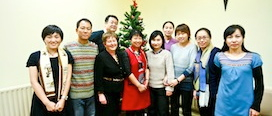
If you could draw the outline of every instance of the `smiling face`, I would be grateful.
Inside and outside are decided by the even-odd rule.
[[[227,45],[229,48],[229,50],[242,50],[242,46],[244,39],[242,35],[240,30],[238,29],[236,29],[235,32],[230,35],[227,36],[225,41]]]
[[[208,46],[210,45],[211,39],[207,32],[205,30],[201,30],[197,32],[196,37],[196,41],[201,50],[203,50]]]
[[[183,44],[181,45],[186,44],[189,42],[189,35],[186,33],[181,31],[177,31],[179,32],[176,32],[176,40],[178,40],[179,44]]]
[[[109,17],[108,21],[106,22],[105,23],[105,27],[108,32],[115,32],[117,29],[118,24],[118,20],[117,19],[113,17]]]
[[[151,41],[151,45],[155,52],[156,51],[160,49],[161,49],[163,41],[162,42],[162,37],[159,35],[158,35],[153,39]]]
[[[131,46],[135,48],[140,49],[141,45],[142,47],[143,39],[140,35],[136,34],[137,35],[133,35],[131,39]]]
[[[104,41],[104,45],[106,49],[106,50],[110,52],[111,51],[115,51],[117,49],[118,45],[117,39],[115,37],[111,36],[109,37],[107,37],[105,43]]]
[[[51,50],[55,49],[59,49],[58,48],[62,41],[62,39],[60,35],[60,34],[55,32],[55,33],[45,36],[44,41],[47,48],[48,49],[53,49]]]

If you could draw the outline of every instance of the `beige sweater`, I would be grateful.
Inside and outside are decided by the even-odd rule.
[[[165,87],[163,83],[164,78],[166,77],[168,81],[169,82],[173,80],[174,78],[174,70],[172,56],[170,52],[166,50],[162,50],[160,53],[156,54],[155,54],[151,51],[147,51],[146,54],[147,54],[148,66],[150,71],[149,86],[153,88],[164,88],[164,86],[167,91],[173,91],[174,89],[173,87],[167,86]]]

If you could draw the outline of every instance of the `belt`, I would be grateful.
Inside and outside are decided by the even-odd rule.
[[[108,81],[111,81],[120,82],[124,80],[124,78],[120,78],[122,79],[114,78],[104,77],[102,78]]]

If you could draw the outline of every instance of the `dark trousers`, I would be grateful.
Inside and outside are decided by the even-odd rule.
[[[193,91],[190,91],[180,90],[179,86],[176,86],[173,93],[171,97],[171,116],[179,116],[180,99],[180,95],[181,95],[181,99],[182,101],[181,105],[182,111],[183,116],[192,116],[191,111],[193,95]]]
[[[105,104],[98,103],[97,105],[96,116],[117,116],[119,115],[121,110],[120,109],[120,97],[121,93],[117,92],[104,92],[105,98],[106,96],[107,104],[103,105]],[[99,101],[99,98],[98,99]]]
[[[142,110],[128,111],[127,110],[125,114],[127,114],[124,116],[144,116],[145,110],[144,109]]]
[[[215,106],[215,102],[216,98],[214,97],[210,97],[209,100],[208,107],[201,107],[200,109],[199,105],[198,103],[199,111],[201,116],[214,116]]]
[[[169,114],[169,100],[167,96],[166,97],[166,92],[165,88],[150,88],[151,102],[151,104],[148,109],[148,115],[151,116],[168,116]]]
[[[70,96],[69,96],[67,101],[66,104],[67,102],[66,112],[67,116],[74,116],[74,110],[72,104],[72,102]]]

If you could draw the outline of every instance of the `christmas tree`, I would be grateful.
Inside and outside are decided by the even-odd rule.
[[[123,50],[131,45],[129,36],[132,30],[137,30],[142,32],[144,36],[143,38],[144,42],[144,47],[143,45],[145,52],[147,49],[146,47],[145,49],[146,38],[146,34],[143,33],[144,27],[143,20],[144,19],[140,17],[141,14],[142,13],[137,10],[137,4],[135,0],[133,0],[133,5],[130,5],[131,10],[130,13],[126,12],[124,14],[126,18],[125,21],[123,21],[119,22],[123,25],[120,29],[120,32],[118,33],[119,39],[119,45],[121,50]]]

